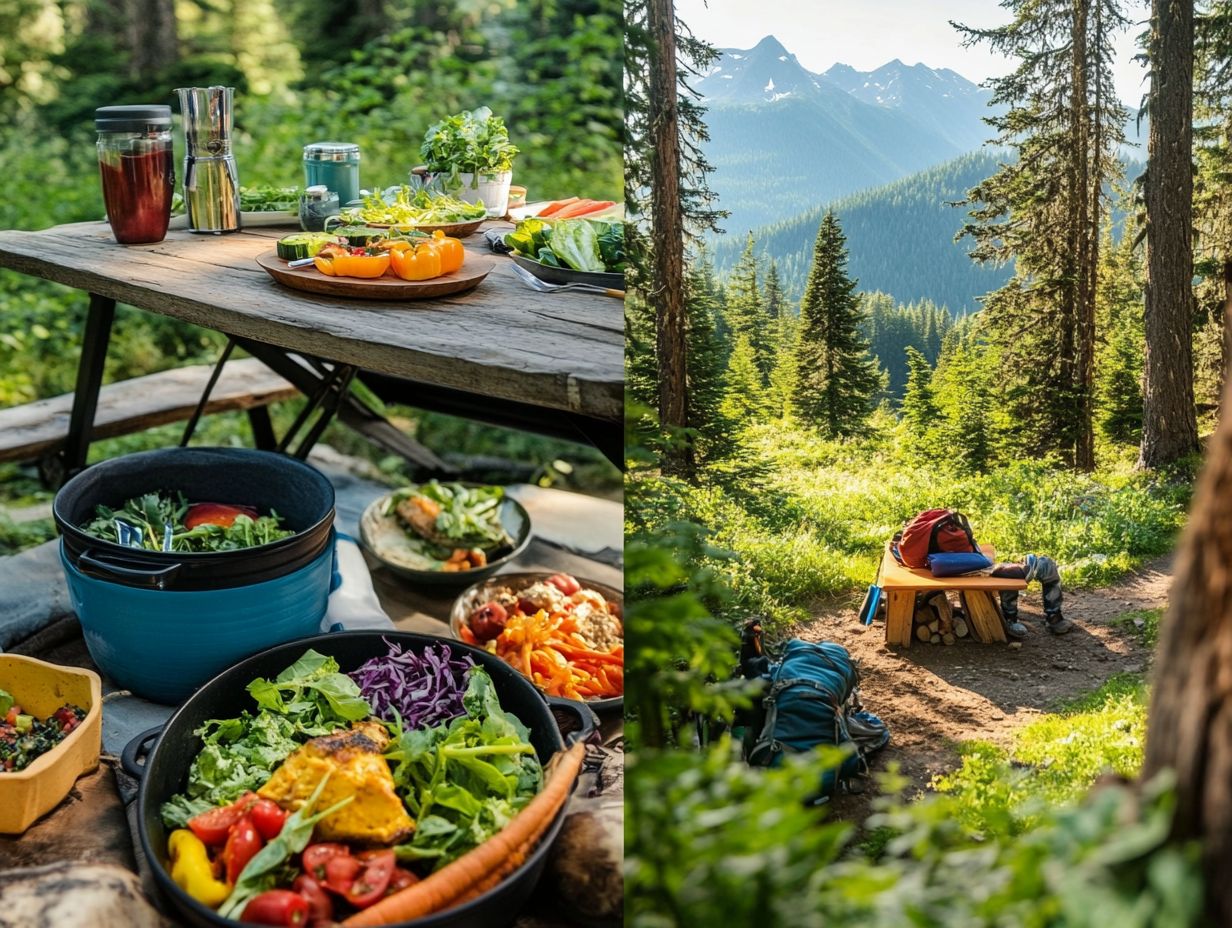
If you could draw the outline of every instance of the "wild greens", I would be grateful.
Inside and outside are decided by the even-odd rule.
[[[277,513],[250,518],[246,515],[237,516],[231,525],[200,524],[191,529],[185,528],[183,519],[191,506],[182,493],[151,492],[128,500],[116,510],[101,504],[96,507],[94,519],[80,526],[84,532],[100,539],[120,544],[127,544],[121,535],[134,528],[140,531],[139,547],[151,551],[198,552],[234,550],[267,544],[295,534],[293,530],[280,528],[281,520]],[[170,545],[163,548],[167,525],[171,526]]]
[[[190,765],[186,790],[165,803],[160,812],[167,827],[184,827],[190,817],[220,805],[230,803],[247,791],[254,791],[268,780],[273,770],[294,750],[311,738],[325,735],[371,715],[371,709],[361,695],[357,684],[340,671],[337,661],[311,649],[272,681],[259,677],[246,687],[261,709],[256,715],[244,712],[237,718],[207,721],[195,732],[205,744]]]
[[[540,789],[543,775],[526,727],[513,715],[503,710],[489,675],[478,666],[471,670],[463,703],[466,714],[445,724],[426,729],[402,730],[400,723],[386,756],[391,766],[396,788],[416,822],[416,830],[410,842],[395,848],[400,859],[431,861],[435,870],[496,834]]]

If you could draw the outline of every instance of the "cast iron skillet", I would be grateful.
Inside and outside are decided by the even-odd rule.
[[[335,498],[332,485],[318,470],[294,458],[272,452],[232,448],[172,448],[126,455],[91,466],[66,483],[56,495],[52,509],[69,561],[84,574],[127,586],[172,590],[203,590],[238,587],[276,579],[307,566],[326,549],[334,516]],[[79,526],[93,518],[98,503],[115,508],[127,500],[154,491],[181,491],[189,502],[215,502],[252,505],[265,514],[274,509],[297,534],[270,544],[230,551],[195,553],[166,553],[126,547],[88,535]]]
[[[310,648],[335,657],[344,673],[355,669],[370,658],[388,653],[386,640],[396,642],[405,650],[420,652],[427,646],[447,643],[455,655],[468,655],[492,677],[503,708],[517,716],[528,728],[539,759],[544,763],[565,745],[547,700],[532,684],[499,658],[460,642],[404,632],[357,631],[330,634],[283,644],[248,658],[218,675],[194,694],[163,727],[140,734],[123,750],[123,769],[141,780],[137,813],[141,846],[162,896],[171,903],[186,924],[199,928],[233,928],[239,923],[223,918],[188,895],[171,880],[166,864],[167,831],[158,813],[163,803],[184,788],[189,765],[203,745],[193,733],[205,720],[234,717],[255,706],[245,687],[256,677],[273,678]],[[547,852],[563,824],[564,808],[525,863],[495,888],[456,909],[398,924],[420,928],[502,928],[512,922],[534,888],[545,866]],[[583,740],[595,730],[597,719],[582,703],[552,698],[551,707],[572,713],[582,726],[576,737]],[[139,761],[147,744],[157,738],[142,767]]]

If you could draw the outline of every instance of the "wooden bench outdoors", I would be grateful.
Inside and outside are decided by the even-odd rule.
[[[972,633],[982,643],[1007,641],[1003,619],[997,600],[993,594],[1003,590],[1022,590],[1026,588],[1025,580],[980,576],[935,578],[928,569],[909,569],[898,563],[887,544],[879,570],[878,584],[886,598],[886,644],[910,647],[912,638],[916,593],[928,591],[956,591],[960,594]],[[995,563],[995,551],[992,545],[980,545],[982,553]]]
[[[195,365],[160,372],[104,386],[100,392],[91,435],[92,440],[114,437],[191,418],[213,369],[213,365]],[[69,393],[0,411],[0,462],[48,459],[61,451],[66,443],[74,395]],[[240,410],[256,410],[300,394],[294,386],[255,358],[227,361],[203,411],[207,413]]]

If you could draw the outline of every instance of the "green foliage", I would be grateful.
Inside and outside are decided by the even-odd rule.
[[[743,332],[737,335],[729,360],[725,378],[726,390],[720,409],[723,415],[734,423],[743,424],[754,420],[764,412],[766,405],[761,375],[758,369],[756,352],[747,335]]]
[[[754,252],[755,242],[750,233],[740,260],[727,280],[724,319],[724,334],[728,342],[734,345],[742,336],[749,345],[760,379],[764,379],[770,368],[770,342],[773,332],[764,298],[758,283],[759,261]]]
[[[1108,441],[1135,444],[1141,440],[1143,417],[1143,394],[1142,389],[1145,347],[1142,267],[1133,250],[1134,226],[1128,223],[1122,242],[1114,248],[1109,237],[1105,239],[1097,293],[1097,326],[1104,333],[1096,357],[1096,393],[1099,426],[1102,434]]]
[[[744,473],[758,475],[756,480],[698,485],[658,481],[654,491],[626,505],[649,528],[686,517],[711,529],[713,542],[737,556],[706,561],[730,583],[734,596],[723,612],[733,617],[763,613],[779,624],[802,620],[818,597],[855,597],[859,588],[872,582],[886,540],[918,511],[942,505],[970,514],[978,540],[995,545],[1000,559],[1010,560],[1036,551],[1056,558],[1067,587],[1108,583],[1149,559],[1169,552],[1184,521],[1193,475],[1192,469],[1154,476],[1132,470],[1131,459],[1085,476],[1058,468],[1046,460],[992,465],[985,473],[966,473],[946,461],[911,462],[896,441],[897,424],[876,412],[860,441],[830,442],[788,420],[756,424],[745,431]]]
[[[871,399],[881,383],[876,361],[868,355],[868,345],[860,333],[862,314],[855,292],[856,282],[847,275],[845,238],[834,213],[827,213],[820,224],[815,245],[813,264],[801,303],[800,326],[796,350],[798,390],[795,408],[802,419],[820,429],[825,436],[833,438],[852,434],[860,428],[871,406]]]
[[[639,751],[628,758],[626,787],[630,826],[626,854],[627,921],[635,928],[682,928],[695,925],[754,924],[771,928],[804,928],[856,924],[878,928],[952,928],[1099,928],[1111,924],[1153,928],[1198,928],[1203,894],[1196,847],[1168,842],[1174,797],[1166,781],[1152,782],[1140,791],[1112,785],[1093,792],[1083,803],[1041,807],[1033,826],[1015,835],[974,836],[963,826],[955,797],[934,796],[915,803],[882,802],[883,811],[868,822],[883,835],[883,852],[876,861],[847,846],[851,826],[823,819],[823,811],[800,804],[828,762],[824,757],[798,759],[779,770],[750,769],[736,762],[729,744],[721,743],[699,755]]]
[[[1081,798],[1100,776],[1109,773],[1133,779],[1142,766],[1146,732],[1147,690],[1140,675],[1120,674],[1109,679],[1095,691],[1067,705],[1061,713],[1042,717],[1015,732],[1008,751],[982,741],[961,744],[962,766],[934,779],[932,788],[954,797],[961,822],[975,834],[1013,836],[1033,827],[1049,809]]]
[[[924,459],[935,453],[936,445],[930,439],[939,423],[939,413],[931,386],[932,372],[925,357],[915,347],[908,347],[906,353],[908,374],[901,408],[902,420],[911,455]]]

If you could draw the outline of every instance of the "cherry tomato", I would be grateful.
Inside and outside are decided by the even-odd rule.
[[[248,815],[244,814],[232,827],[222,854],[226,869],[226,882],[234,884],[250,859],[262,848],[264,843]]]
[[[324,883],[326,876],[325,864],[331,859],[338,856],[349,856],[349,849],[343,844],[332,842],[323,842],[310,845],[302,852],[302,866],[304,871],[320,883]]]
[[[508,616],[507,611],[498,603],[490,602],[475,610],[470,617],[469,624],[471,632],[478,641],[483,642],[497,638],[504,629]]]
[[[581,588],[579,583],[576,579],[569,575],[563,574],[556,574],[547,578],[546,582],[556,587],[562,593],[568,597],[578,592]]]
[[[18,704],[13,704],[5,715],[5,723],[11,726],[15,726],[17,717],[21,712],[21,708]]]
[[[518,599],[517,608],[518,611],[528,616],[533,616],[540,610],[533,601],[527,598],[522,597]]]
[[[230,527],[238,516],[245,515],[255,520],[259,514],[253,507],[216,503],[198,503],[189,506],[184,519],[184,527],[190,530],[202,524],[208,524],[224,527]]]
[[[292,889],[303,897],[308,902],[309,910],[309,924],[327,923],[333,920],[333,904],[331,898],[319,881],[305,873],[297,877],[292,884]]]
[[[241,917],[242,921],[263,925],[282,926],[302,926],[306,924],[309,916],[309,902],[298,893],[287,890],[276,889],[263,892],[252,899],[244,909]]]
[[[412,872],[401,867],[395,867],[388,887],[386,891],[386,895],[391,895],[419,882],[420,878]]]
[[[257,830],[265,841],[270,841],[281,832],[287,813],[271,800],[261,798],[254,803],[249,813]]]
[[[331,857],[324,865],[325,879],[323,884],[327,889],[344,896],[350,892],[352,885],[363,868],[363,864],[359,860],[349,854]]]
[[[201,841],[210,846],[221,846],[227,841],[231,828],[239,821],[245,810],[257,795],[250,792],[245,794],[230,805],[210,810],[189,820],[188,826]]]
[[[346,893],[346,899],[352,905],[361,909],[373,904],[384,896],[392,878],[396,865],[396,858],[393,849],[365,852],[362,856],[362,870],[355,878],[351,886]]]

